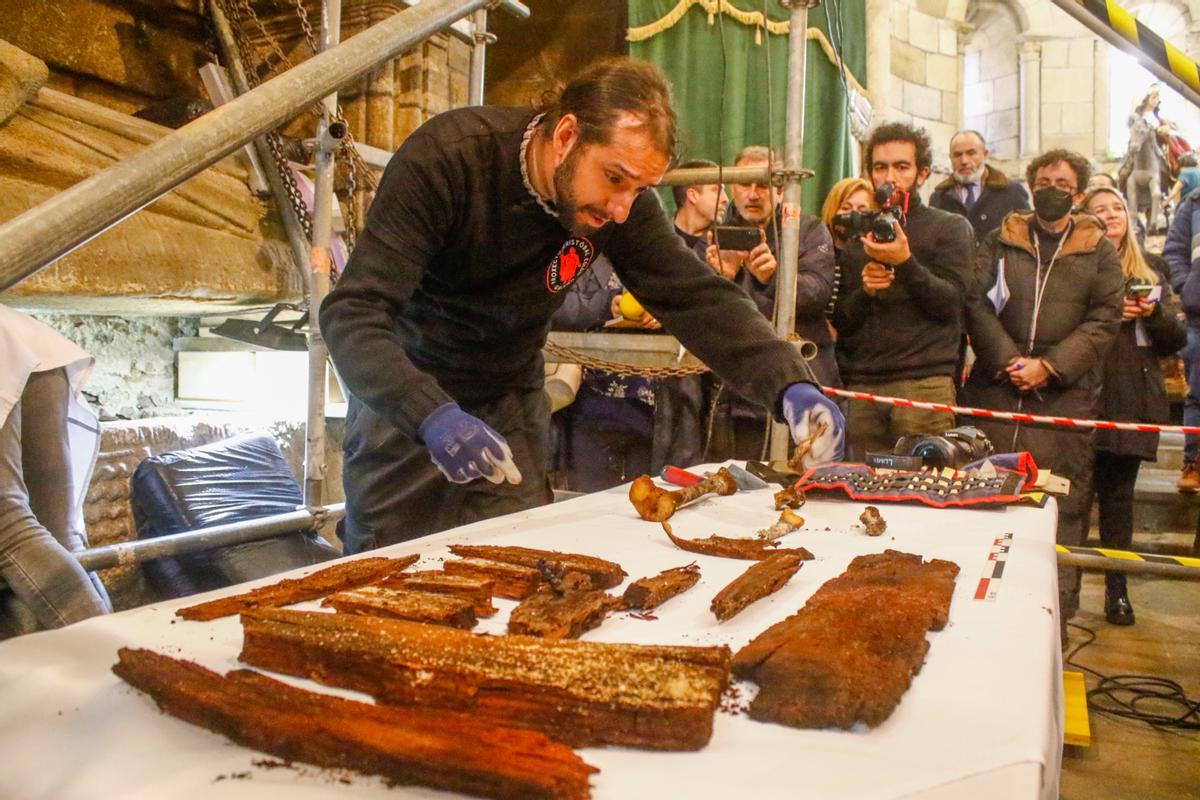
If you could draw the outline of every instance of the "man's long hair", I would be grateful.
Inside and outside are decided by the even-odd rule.
[[[549,136],[563,115],[572,114],[578,120],[580,131],[579,144],[607,144],[611,139],[612,130],[622,114],[628,114],[640,120],[642,129],[657,148],[670,159],[674,159],[677,140],[677,117],[672,107],[670,85],[663,73],[652,64],[626,57],[614,57],[601,60],[587,67],[564,87],[560,93],[543,98],[542,110],[547,114],[541,128]]]

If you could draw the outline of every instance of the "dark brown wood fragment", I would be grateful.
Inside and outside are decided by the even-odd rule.
[[[749,710],[752,718],[806,728],[835,727],[848,728],[860,721],[875,727],[891,715],[922,664],[929,647],[925,632],[945,626],[958,568],[955,563],[936,560],[923,562],[920,556],[890,550],[880,554],[856,557],[843,574],[825,583],[796,614],[764,631],[736,654],[733,667],[735,674],[755,681],[760,689]]]
[[[372,583],[401,571],[419,561],[420,555],[409,555],[397,558],[372,557],[339,562],[298,579],[287,579],[240,594],[221,598],[176,610],[176,616],[193,621],[207,621],[261,607],[277,607],[317,599],[335,592]]]
[[[449,549],[456,555],[463,558],[478,558],[518,565],[537,569],[544,563],[560,573],[578,572],[586,575],[590,578],[593,588],[606,589],[619,585],[627,575],[619,564],[592,556],[512,546],[466,545],[451,545]]]
[[[757,538],[753,539],[731,538],[713,535],[703,539],[688,539],[675,536],[669,523],[663,522],[663,528],[669,538],[677,547],[690,552],[721,557],[750,560],[762,560],[774,554],[783,553],[792,554],[803,560],[813,560],[813,555],[805,548],[779,548],[775,542]]]
[[[700,579],[700,567],[694,563],[688,565],[664,570],[657,575],[639,579],[626,588],[623,597],[624,607],[628,609],[651,610],[675,596],[692,587]]]
[[[520,603],[511,613],[507,630],[509,634],[533,636],[553,639],[576,638],[586,631],[598,626],[611,610],[620,606],[621,599],[600,590],[569,590],[561,592],[549,587],[545,587]]]
[[[497,610],[492,603],[494,584],[492,580],[469,577],[464,575],[452,575],[444,571],[428,570],[400,574],[386,578],[374,585],[390,588],[402,588],[417,591],[447,594],[472,600],[477,618],[493,615]]]
[[[785,584],[802,566],[803,560],[793,554],[777,553],[751,565],[745,572],[726,586],[713,599],[710,607],[720,623],[730,619],[752,603],[775,592]]]
[[[532,594],[541,585],[543,578],[541,572],[536,568],[477,558],[466,558],[444,562],[443,569],[449,574],[493,581],[493,595],[507,598],[521,600]]]
[[[365,586],[331,595],[323,601],[322,606],[331,607],[340,613],[344,613],[402,619],[467,629],[473,628],[477,621],[472,600],[450,595],[373,586]]]
[[[299,761],[324,767],[351,768],[401,784],[418,784],[446,790],[506,800],[531,797],[583,799],[590,797],[589,776],[597,771],[566,747],[537,732],[495,726],[460,713],[424,708],[400,708],[362,703],[300,689],[249,670],[235,670],[224,677],[196,664],[147,651],[122,648],[112,671],[129,684],[150,696],[165,713],[233,739],[237,743],[288,761]]]
[[[713,716],[728,679],[729,650],[725,647],[675,647],[611,644],[517,636],[482,636],[451,628],[380,618],[272,609],[244,613],[241,661],[270,670],[367,693],[384,703],[454,709],[468,712],[481,723],[535,729],[571,746],[621,745],[668,750],[694,750],[703,747],[711,737]]]

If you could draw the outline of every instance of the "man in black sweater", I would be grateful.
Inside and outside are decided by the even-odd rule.
[[[349,553],[549,502],[546,457],[549,411],[543,387],[542,349],[550,317],[563,301],[563,290],[586,271],[599,251],[608,255],[625,287],[688,348],[746,396],[769,408],[799,439],[823,424],[829,429],[815,447],[816,459],[840,458],[843,420],[837,406],[824,397],[793,345],[777,339],[751,300],[712,270],[681,241],[652,191],[674,153],[676,124],[665,77],[649,64],[621,58],[598,62],[582,72],[545,111],[481,107],[459,109],[436,116],[410,135],[388,165],[363,231],[342,278],[320,307],[320,328],[351,395],[343,450],[347,513],[338,530]]]
[[[872,233],[851,242],[841,253],[841,283],[833,321],[838,332],[837,353],[841,377],[850,390],[949,404],[955,402],[955,374],[963,338],[965,293],[972,280],[973,235],[964,217],[923,206],[917,191],[929,175],[932,158],[929,138],[925,130],[901,123],[889,123],[874,130],[867,144],[865,162],[875,188],[891,183],[896,188],[892,203],[903,220],[893,226],[895,241],[882,243]],[[851,400],[847,415],[847,442],[853,457],[862,458],[869,451],[890,451],[901,435],[939,433],[954,426],[953,414]]]

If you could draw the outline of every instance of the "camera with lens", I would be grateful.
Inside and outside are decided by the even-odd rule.
[[[879,210],[852,211],[834,215],[832,224],[846,238],[858,238],[870,234],[876,243],[887,243],[896,240],[895,224],[904,225],[908,197],[908,193],[898,190],[892,183],[886,183],[875,189],[875,200],[879,206]]]
[[[993,454],[995,449],[985,434],[974,426],[961,426],[946,431],[939,435],[909,435],[901,438],[891,453],[867,453],[867,465],[878,468],[914,471],[924,467],[939,468],[951,467],[956,469]]]

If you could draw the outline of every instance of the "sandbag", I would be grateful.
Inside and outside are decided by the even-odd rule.
[[[148,539],[180,532],[291,512],[304,505],[301,491],[274,438],[264,434],[249,434],[196,448],[159,454],[145,459],[136,469],[131,482],[131,504],[139,539]],[[335,558],[339,553],[312,529],[278,537],[174,557],[165,557],[142,563],[142,570],[160,600],[188,596]]]

